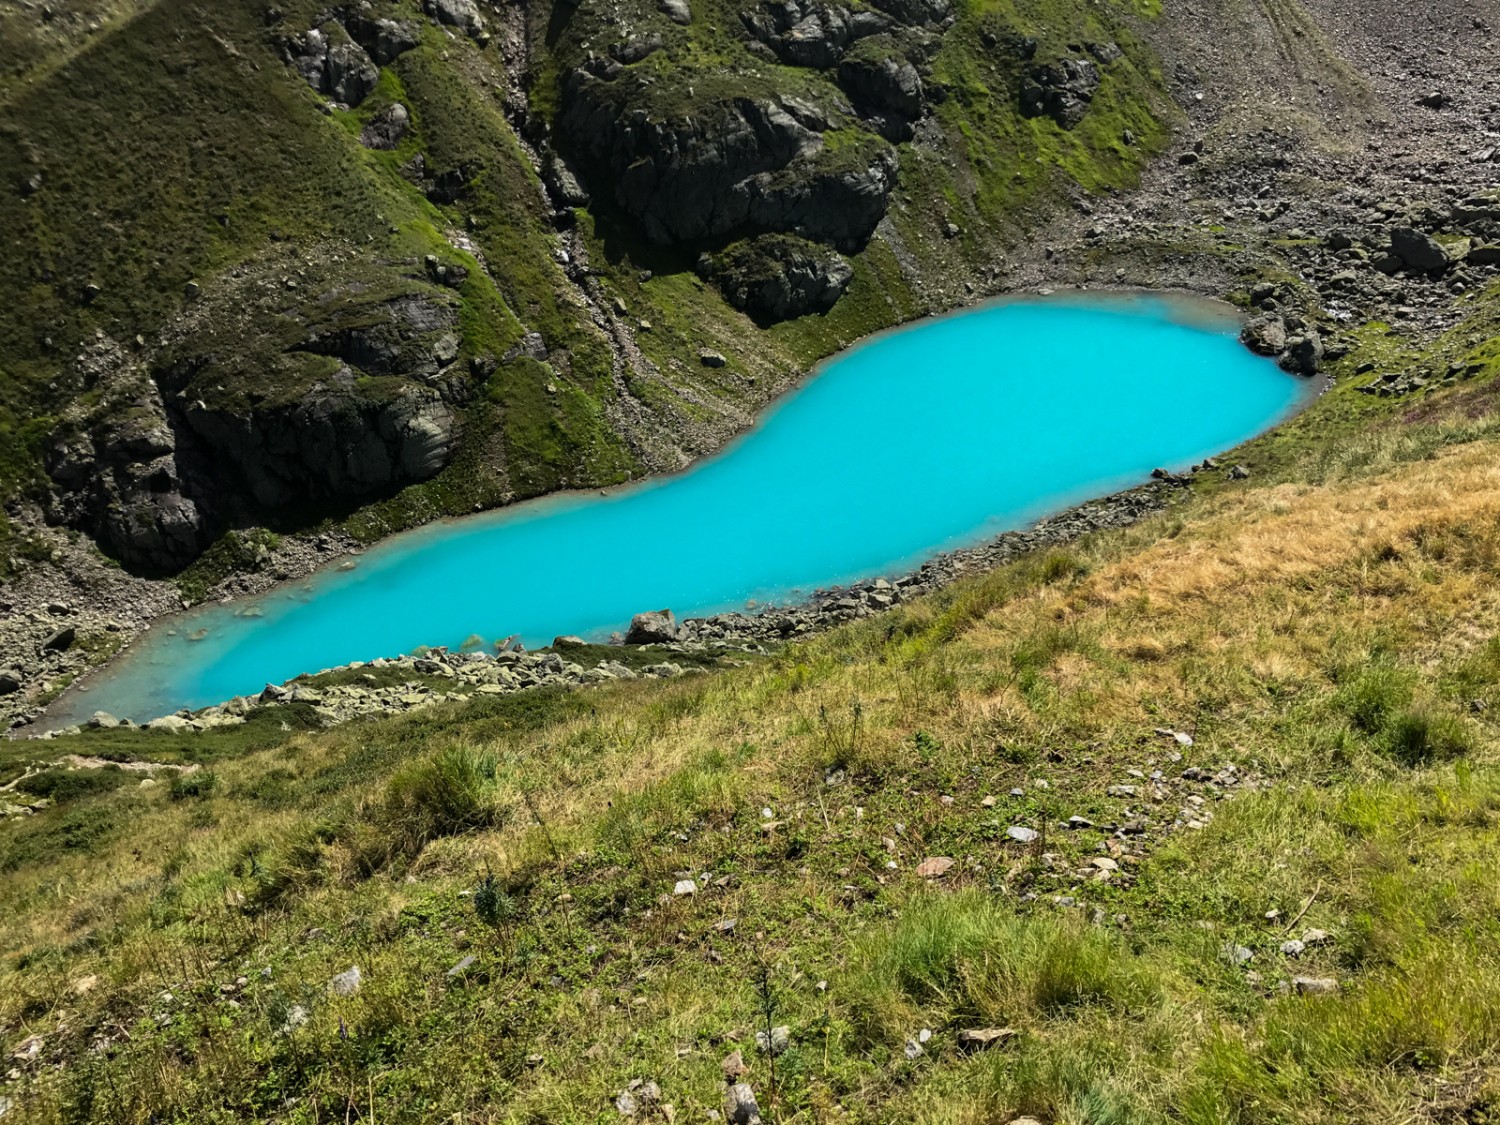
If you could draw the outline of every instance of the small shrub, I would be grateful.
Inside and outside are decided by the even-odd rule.
[[[1405,710],[1393,716],[1386,726],[1383,739],[1386,753],[1406,765],[1415,766],[1430,762],[1451,760],[1468,754],[1474,747],[1473,733],[1462,720],[1451,714],[1432,711],[1424,706]]]
[[[476,914],[480,921],[491,928],[498,929],[515,918],[518,912],[515,899],[500,886],[492,874],[487,873],[476,888],[473,897],[473,903]]]
[[[288,807],[296,803],[298,798],[297,777],[292,771],[283,767],[277,767],[269,770],[237,791],[236,795],[250,799],[268,808],[276,809]]]
[[[459,744],[401,769],[389,780],[382,798],[363,812],[344,832],[344,842],[351,847],[359,873],[369,875],[395,860],[413,858],[432,840],[497,825],[504,818],[495,797],[497,760],[493,755]]]
[[[1349,717],[1355,727],[1367,734],[1377,734],[1383,729],[1389,717],[1411,703],[1413,688],[1413,677],[1411,672],[1386,661],[1378,661],[1361,670],[1339,689],[1335,696],[1335,702]]]
[[[1014,1022],[1085,1005],[1127,1010],[1152,1000],[1160,992],[1156,980],[1111,935],[1071,917],[1021,916],[978,892],[920,897],[907,907],[898,922],[863,941],[858,954],[859,969],[852,993],[856,1020],[867,1035],[889,1037],[902,1034],[915,1017],[912,1005],[941,1006],[949,1018],[994,1023]]]
[[[1037,565],[1037,576],[1042,584],[1052,584],[1084,576],[1088,569],[1085,563],[1075,555],[1066,551],[1050,551],[1040,559]]]
[[[218,787],[218,777],[213,771],[198,770],[191,772],[180,772],[172,781],[169,788],[169,795],[172,801],[206,797],[212,794]]]
[[[100,769],[50,769],[20,780],[14,788],[35,797],[49,799],[55,803],[61,804],[89,796],[110,792],[126,784],[130,779],[127,773],[114,765]]]

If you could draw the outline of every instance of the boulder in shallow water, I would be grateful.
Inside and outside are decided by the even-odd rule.
[[[669,609],[639,613],[633,618],[624,643],[631,645],[639,645],[671,643],[677,639],[679,627],[674,613]]]
[[[1240,339],[1243,344],[1255,353],[1265,356],[1278,356],[1286,349],[1288,336],[1286,323],[1280,316],[1270,315],[1257,318],[1248,322],[1241,331]]]

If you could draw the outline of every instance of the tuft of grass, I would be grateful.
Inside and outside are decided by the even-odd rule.
[[[1408,706],[1412,699],[1415,677],[1409,669],[1400,668],[1388,660],[1378,660],[1353,673],[1335,696],[1335,704],[1345,711],[1353,725],[1365,734],[1379,734],[1395,716]]]
[[[856,974],[851,1005],[867,1035],[888,1040],[909,1034],[923,1011],[951,1026],[1026,1025],[1089,1005],[1119,1011],[1136,1010],[1154,1003],[1162,992],[1158,975],[1141,963],[1112,934],[1072,917],[1049,914],[1018,915],[1010,906],[975,890],[952,894],[920,895],[905,904],[898,921],[861,941],[855,954]]]

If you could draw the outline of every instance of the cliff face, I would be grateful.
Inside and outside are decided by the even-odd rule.
[[[0,81],[0,220],[12,252],[0,257],[0,416],[3,567],[42,522],[84,530],[133,570],[168,574],[190,563],[227,529],[272,521],[285,528],[379,504],[381,529],[570,486],[602,485],[673,467],[720,445],[814,360],[886,324],[963,299],[960,278],[989,278],[1023,211],[1133,180],[1170,112],[1133,4],[1060,0],[953,9],[948,0],[890,0],[872,6],[775,2],[749,8],[700,0],[498,6],[466,0],[386,0],[354,7],[239,0],[203,7],[100,2],[90,22],[5,14],[14,60]]]

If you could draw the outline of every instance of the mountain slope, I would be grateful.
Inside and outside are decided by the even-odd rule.
[[[50,796],[55,807],[0,827],[0,897],[7,919],[0,1026],[18,1061],[3,1092],[21,1121],[263,1120],[693,1120],[722,1105],[736,1050],[765,1120],[1340,1122],[1483,1120],[1496,1104],[1495,890],[1487,859],[1496,845],[1497,608],[1486,592],[1497,549],[1496,417],[1490,385],[1436,395],[1421,420],[1395,412],[1336,437],[1259,442],[1248,455],[1267,477],[1212,491],[1133,528],[1022,562],[740,669],[657,683],[474,700],[328,731],[285,730],[295,708],[231,731],[184,737],[112,730],[6,752],[12,793]],[[82,759],[21,777],[22,760],[100,753],[155,778]],[[773,1060],[756,1048],[756,1032],[785,1027],[787,1045]]]
[[[0,144],[0,218],[9,236],[0,296],[11,311],[0,339],[0,419],[9,452],[1,474],[11,516],[35,527],[38,503],[50,520],[84,530],[135,571],[179,571],[232,526],[302,527],[379,502],[356,526],[367,537],[439,514],[671,468],[722,443],[813,361],[873,329],[958,299],[953,283],[989,267],[1025,207],[1074,191],[1123,187],[1162,138],[1162,100],[1129,8],[1060,3],[866,15],[880,33],[796,67],[779,62],[732,10],[701,9],[684,27],[657,10],[478,9],[466,3],[328,9],[238,1],[219,5],[161,4],[106,25],[85,44],[11,80]],[[1055,57],[1076,57],[1075,93],[1034,84]],[[935,192],[949,199],[942,213],[905,204]],[[660,124],[634,133],[633,114]]]

